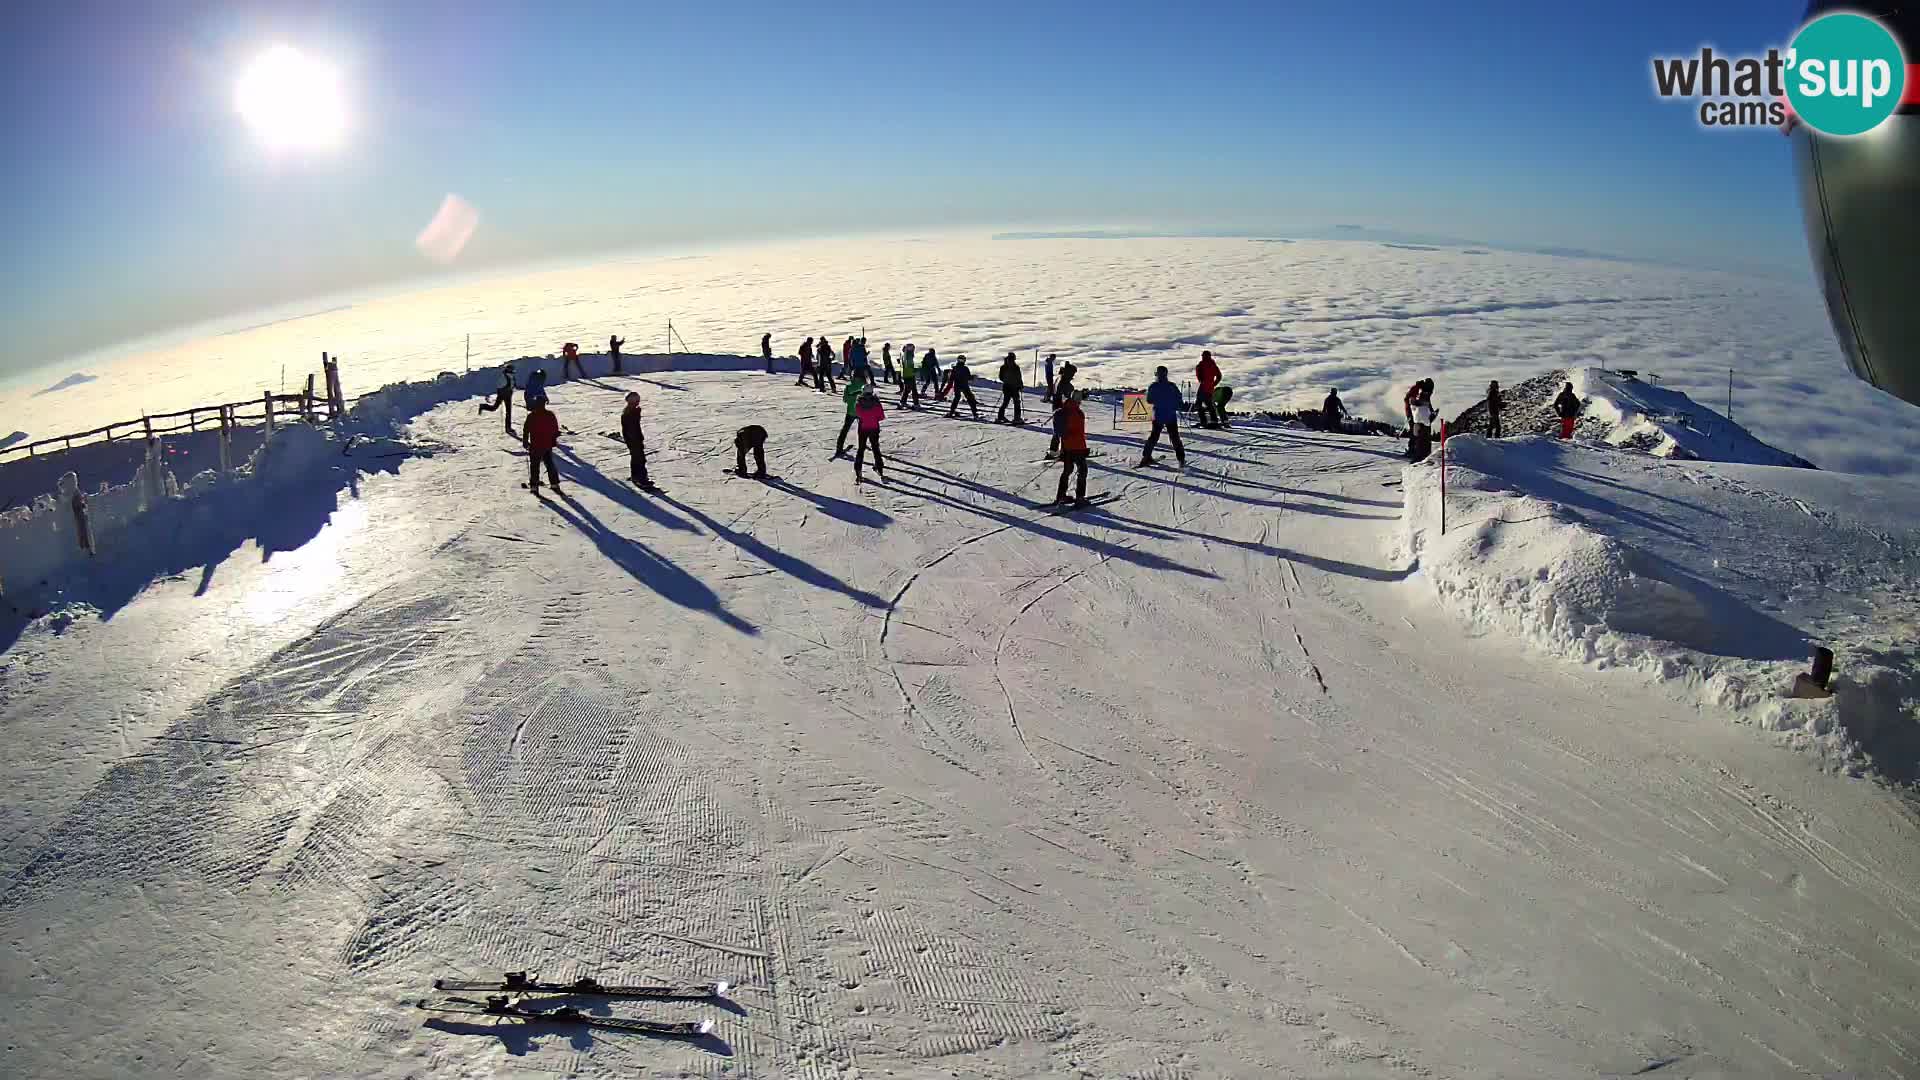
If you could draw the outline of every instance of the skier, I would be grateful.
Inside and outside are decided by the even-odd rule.
[[[641,426],[642,413],[640,395],[636,392],[629,392],[626,397],[626,406],[621,415],[622,440],[629,449],[630,457],[630,480],[637,487],[650,490],[653,486],[647,473],[644,437]]]
[[[568,342],[563,344],[563,379],[569,377],[573,371],[577,369],[580,377],[585,378],[584,366],[579,358],[579,347],[576,343]]]
[[[1050,405],[1056,404],[1055,389],[1055,370],[1056,354],[1047,354],[1044,365],[1044,374],[1046,386],[1046,394],[1045,401]]]
[[[737,453],[737,474],[744,477],[748,475],[746,468],[746,457],[749,450],[755,455],[756,467],[755,478],[763,479],[767,477],[764,452],[764,445],[767,434],[765,428],[758,425],[749,425],[737,431],[734,443]]]
[[[1150,434],[1144,445],[1140,466],[1145,467],[1154,464],[1153,451],[1163,430],[1167,433],[1180,467],[1185,467],[1184,448],[1179,434],[1178,421],[1182,398],[1179,388],[1170,382],[1168,368],[1160,365],[1156,370],[1155,382],[1147,389],[1146,397],[1153,410],[1153,419]]]
[[[761,346],[767,374],[774,374],[774,359],[771,348],[770,340],[771,334],[763,334]]]
[[[1196,407],[1199,425],[1204,428],[1221,427],[1222,421],[1214,405],[1214,391],[1221,377],[1221,372],[1210,351],[1206,349],[1195,369],[1198,388]]]
[[[888,384],[894,384],[899,380],[893,363],[891,342],[883,343],[883,356],[884,378]]]
[[[936,396],[936,402],[944,396],[936,350],[930,347],[925,354],[924,362],[921,368],[925,388],[931,388]]]
[[[842,362],[842,369],[841,374],[843,378],[852,378],[855,358],[856,341],[854,337],[850,336],[843,341],[840,357]]]
[[[1228,418],[1227,407],[1233,395],[1233,390],[1231,386],[1223,385],[1217,385],[1214,391],[1213,400],[1215,415],[1220,428],[1231,430],[1231,425]]]
[[[1323,423],[1325,428],[1330,431],[1341,431],[1341,421],[1347,414],[1345,407],[1338,394],[1337,388],[1331,388],[1322,408]]]
[[[560,493],[560,482],[554,455],[560,433],[560,425],[555,414],[548,409],[543,396],[537,404],[531,403],[523,426],[522,439],[527,445],[529,453],[529,475],[528,490],[537,493],[540,489],[540,469],[544,463],[551,486],[556,494]]]
[[[1560,420],[1560,432],[1559,436],[1561,440],[1571,440],[1578,419],[1582,411],[1582,403],[1574,391],[1573,384],[1569,381],[1554,401],[1554,408]]]
[[[524,403],[526,408],[530,410],[538,405],[543,406],[547,403],[548,398],[546,388],[547,374],[544,368],[536,368],[530,375],[524,391]]]
[[[854,467],[856,483],[862,482],[862,466],[867,448],[871,445],[876,471],[884,483],[884,465],[880,448],[880,427],[885,415],[883,406],[875,394],[865,391],[863,383],[863,390],[854,408],[859,427],[858,442]]]
[[[832,367],[834,355],[830,345],[822,335],[816,346],[815,388],[823,392],[836,392],[837,388]]]
[[[1055,431],[1063,464],[1055,501],[1055,505],[1066,504],[1069,478],[1077,473],[1075,507],[1087,506],[1086,489],[1089,453],[1084,415],[1078,394],[1066,396],[1055,410]]]
[[[872,384],[876,381],[870,365],[870,356],[865,337],[855,338],[854,357],[855,372],[864,383]]]
[[[813,354],[813,339],[810,335],[804,340],[799,352],[800,374],[795,386],[804,386],[815,373]]]
[[[923,407],[914,357],[915,347],[911,342],[902,348],[900,372],[901,397],[898,407],[904,409],[910,395],[916,408]]]
[[[1023,383],[1021,370],[1016,355],[1010,352],[1003,361],[999,370],[999,378],[1002,394],[996,423],[1005,423],[1008,404],[1012,404],[1014,412],[1014,424],[1024,424],[1022,413],[1021,400]]]
[[[517,389],[513,363],[509,362],[503,365],[501,373],[501,385],[495,390],[493,401],[479,405],[479,411],[483,413],[492,412],[504,406],[506,410],[505,419],[505,432],[510,435],[514,434],[512,423],[512,404],[513,392]]]
[[[1415,407],[1421,396],[1424,386],[1424,380],[1417,380],[1408,390],[1403,397],[1403,407],[1409,435],[1408,457],[1411,459],[1414,453],[1416,442],[1416,436],[1413,416]]]
[[[846,415],[836,443],[836,450],[832,456],[834,460],[844,455],[844,444],[847,434],[853,430],[857,416],[857,402],[866,389],[866,384],[855,375],[849,378],[846,388],[842,395],[846,408]]]
[[[947,380],[947,391],[952,396],[949,417],[955,416],[963,396],[969,405],[974,419],[979,420],[979,407],[970,386],[973,376],[966,363],[966,359],[963,354],[955,362],[950,369]]]
[[[610,335],[609,340],[609,352],[611,359],[612,369],[615,374],[622,374],[622,360],[620,351],[624,344],[624,340],[616,336]]]
[[[1074,392],[1073,382],[1078,369],[1070,360],[1061,367],[1058,380],[1055,386],[1055,402],[1070,395]]]
[[[1426,380],[1417,385],[1420,392],[1412,407],[1413,438],[1408,460],[1419,462],[1430,456],[1432,443],[1432,426],[1436,416],[1432,401],[1433,380]]]
[[[1503,438],[1502,414],[1504,402],[1499,383],[1495,380],[1489,383],[1486,399],[1489,438]]]

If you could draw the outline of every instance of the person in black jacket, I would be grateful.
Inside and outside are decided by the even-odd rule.
[[[626,398],[626,406],[621,415],[622,440],[630,451],[630,480],[636,487],[647,489],[653,487],[647,472],[644,438],[641,426],[641,400],[638,392],[629,392]]]
[[[822,392],[837,393],[838,389],[832,368],[835,355],[829,342],[822,335],[816,346],[815,387]]]
[[[1569,381],[1554,401],[1555,411],[1561,422],[1560,439],[1571,440],[1578,419],[1582,411],[1582,403],[1574,391],[1573,384]]]
[[[800,367],[800,371],[796,386],[805,386],[809,380],[815,373],[813,354],[813,338],[809,336],[803,342],[798,352]]]
[[[769,375],[774,373],[774,361],[770,341],[771,334],[763,334],[761,345],[766,371]]]
[[[1346,410],[1336,388],[1330,390],[1328,395],[1323,404],[1322,417],[1325,429],[1329,431],[1341,431],[1341,419],[1346,415]]]
[[[622,374],[622,358],[621,349],[625,344],[624,340],[615,335],[609,335],[609,352],[614,374]]]
[[[509,362],[503,366],[501,374],[502,382],[495,392],[494,398],[491,402],[479,405],[480,413],[492,412],[504,406],[506,410],[505,419],[505,430],[508,435],[516,435],[512,423],[512,399],[516,386],[514,364]]]
[[[999,370],[999,378],[1002,394],[996,423],[1006,423],[1006,412],[1009,402],[1014,408],[1014,424],[1023,424],[1021,401],[1023,382],[1021,370],[1016,355],[1010,352],[1003,361]]]
[[[1074,380],[1077,373],[1077,367],[1069,360],[1060,368],[1058,379],[1054,386],[1054,399],[1056,403],[1070,395],[1074,390]]]
[[[950,368],[947,381],[948,389],[951,399],[949,417],[955,416],[963,395],[969,406],[974,419],[979,420],[979,406],[970,387],[972,374],[966,363],[966,358],[962,354]]]
[[[1489,438],[1503,438],[1502,414],[1504,407],[1504,402],[1499,383],[1495,380],[1490,382],[1487,393],[1486,404]]]
[[[764,453],[764,445],[767,434],[763,426],[749,425],[740,429],[736,434],[734,443],[737,453],[737,473],[741,476],[747,476],[746,459],[749,450],[754,454],[756,465],[755,478],[766,479],[767,475]]]

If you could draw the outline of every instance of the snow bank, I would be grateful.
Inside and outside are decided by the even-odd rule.
[[[1595,368],[1574,369],[1568,378],[1586,405],[1586,420],[1605,425],[1600,437],[1612,445],[1646,450],[1656,456],[1802,468],[1814,467],[1809,461],[1766,444],[1727,416],[1705,407],[1686,394],[1662,388],[1633,374]]]
[[[62,478],[61,490],[39,496],[28,505],[0,513],[0,592],[18,617],[53,606],[98,601],[110,611],[154,576],[219,560],[254,533],[274,533],[279,543],[296,546],[323,524],[337,492],[354,473],[392,467],[395,459],[423,449],[406,437],[406,424],[442,404],[487,396],[498,384],[498,367],[463,373],[442,372],[432,379],[391,384],[361,397],[337,426],[284,425],[229,476],[208,469],[181,484],[167,468],[165,440],[155,442],[131,481],[104,485],[84,497],[95,555],[81,549],[73,501],[79,482],[71,471]],[[699,354],[623,357],[623,372],[640,374],[678,370],[764,370],[761,358]],[[534,369],[547,369],[552,383],[560,383],[562,361],[549,357],[521,357],[514,362],[521,383]],[[612,372],[609,356],[582,357],[589,378]],[[288,489],[305,489],[289,501]]]
[[[1418,563],[1418,580],[1475,633],[1507,633],[1541,652],[1599,668],[1631,668],[1764,729],[1783,732],[1837,761],[1879,756],[1882,771],[1901,777],[1920,767],[1920,658],[1911,632],[1920,611],[1920,493],[1908,493],[1904,532],[1848,518],[1844,490],[1832,509],[1760,486],[1776,469],[1750,469],[1740,478],[1719,475],[1711,465],[1670,461],[1539,437],[1492,441],[1469,435],[1448,443],[1447,531],[1442,535],[1439,458],[1406,468],[1399,557]],[[1810,700],[1787,697],[1816,644],[1838,654],[1834,698]]]

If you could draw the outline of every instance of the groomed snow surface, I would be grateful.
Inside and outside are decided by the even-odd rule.
[[[341,434],[293,433],[297,477],[206,480],[51,585],[63,606],[0,654],[0,719],[9,745],[0,865],[7,1074],[23,1076],[1264,1076],[1917,1075],[1920,1059],[1920,820],[1898,789],[1897,723],[1913,723],[1914,496],[1895,485],[1820,472],[1663,459],[1604,445],[1462,438],[1450,445],[1448,531],[1437,530],[1437,464],[1404,467],[1397,443],[1242,422],[1232,432],[1188,432],[1189,468],[1134,470],[1140,434],[1093,415],[1095,511],[1054,516],[1044,432],[889,409],[887,484],[854,487],[849,462],[828,460],[842,404],[759,373],[658,371],[556,384],[565,493],[540,500],[520,488],[527,461],[462,377],[381,396]],[[514,970],[615,981],[726,978],[739,984],[728,1004],[577,1003],[616,1014],[717,1020],[697,1042],[428,1017],[411,1006],[436,977]],[[644,395],[655,496],[625,485],[626,451],[607,437],[628,389]],[[1841,654],[1835,699],[1781,702],[1777,692],[1817,641]],[[767,426],[771,483],[728,477],[733,430]],[[1788,753],[1754,726],[1786,730],[1821,754]]]

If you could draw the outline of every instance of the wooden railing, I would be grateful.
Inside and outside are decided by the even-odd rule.
[[[271,430],[278,423],[315,423],[337,419],[348,401],[339,392],[336,366],[323,355],[323,363],[330,373],[329,385],[316,392],[314,375],[308,375],[304,392],[293,394],[264,392],[260,397],[245,401],[195,407],[179,411],[147,415],[135,420],[116,422],[98,428],[0,448],[0,461],[16,455],[32,457],[47,453],[60,453],[88,443],[133,438],[148,440],[197,431],[202,427],[225,428],[242,424],[263,424]]]

